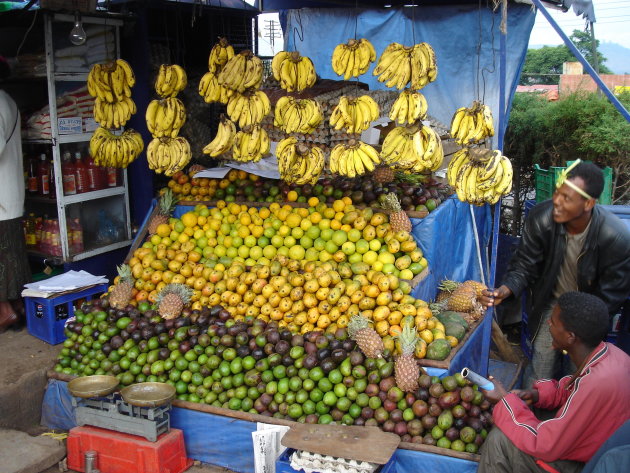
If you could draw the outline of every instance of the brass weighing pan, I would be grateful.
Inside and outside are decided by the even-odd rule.
[[[143,383],[133,384],[123,388],[120,392],[125,402],[132,405],[142,407],[157,407],[170,401],[175,397],[176,391],[174,387],[166,383],[154,382],[145,382]]]
[[[71,380],[67,386],[69,391],[73,396],[83,398],[88,398],[106,396],[115,391],[118,386],[119,381],[116,377],[108,375],[91,375],[93,376],[78,377]]]

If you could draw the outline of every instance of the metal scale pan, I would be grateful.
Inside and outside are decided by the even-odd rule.
[[[94,375],[75,378],[70,381],[67,386],[69,391],[73,396],[86,399],[89,398],[108,396],[116,390],[119,384],[119,380],[116,377],[108,375]]]
[[[120,393],[124,401],[131,405],[141,407],[147,407],[151,408],[160,406],[169,402],[175,397],[176,391],[174,387],[166,383],[152,382],[145,382],[130,385],[122,389]]]

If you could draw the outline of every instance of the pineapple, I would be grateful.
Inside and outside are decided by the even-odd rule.
[[[151,219],[148,224],[148,234],[152,235],[156,233],[157,227],[161,224],[167,223],[177,202],[177,198],[173,194],[172,190],[169,187],[160,198],[157,212]]]
[[[442,280],[438,287],[440,291],[436,298],[436,302],[442,302],[449,298],[452,294],[461,284],[461,283],[450,280]]]
[[[350,336],[357,344],[366,357],[373,358],[380,358],[384,349],[383,340],[374,329],[369,326],[369,320],[360,314],[359,314],[352,317],[348,325],[348,332]]]
[[[112,290],[109,296],[110,305],[116,309],[122,309],[127,306],[132,297],[132,292],[134,285],[134,280],[130,266],[126,264],[124,264],[116,267],[119,276],[119,280]]]
[[[192,295],[193,290],[189,287],[183,284],[167,284],[158,295],[156,303],[158,307],[159,314],[165,319],[171,319],[179,317],[185,305],[189,303]]]
[[[391,229],[395,233],[402,231],[411,232],[412,227],[411,222],[405,211],[402,210],[400,203],[395,193],[390,193],[385,196],[382,204],[383,208],[390,211],[389,220]]]
[[[382,184],[386,184],[394,181],[395,176],[395,172],[391,167],[387,166],[378,166],[374,171],[373,175],[375,182]]]
[[[418,387],[418,379],[420,374],[420,370],[415,357],[415,352],[417,337],[416,329],[406,324],[401,333],[398,337],[401,348],[401,353],[396,360],[394,366],[396,385],[405,392],[414,392]]]
[[[454,290],[448,300],[448,309],[459,312],[467,312],[472,314],[475,319],[476,319],[482,316],[484,312],[484,308],[478,301],[478,299],[481,295],[482,291],[486,289],[486,286],[481,283],[476,281],[468,280],[460,285],[457,289]]]

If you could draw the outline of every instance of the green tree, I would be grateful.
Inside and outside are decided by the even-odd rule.
[[[591,66],[595,67],[591,38],[591,36],[589,32],[578,30],[574,30],[570,38],[574,44]],[[596,39],[595,42],[598,66],[600,74],[612,74],[612,71],[604,64],[607,60],[599,50],[600,41]]]
[[[521,75],[520,82],[523,85],[550,84],[559,84],[559,77],[562,72],[564,62],[576,60],[565,45],[560,46],[545,46],[539,49],[528,49]]]
[[[520,80],[520,84],[524,85],[547,84],[559,84],[559,77],[562,72],[564,62],[573,61],[578,61],[566,45],[560,45],[558,46],[545,46],[539,49],[528,49]],[[594,66],[590,33],[575,29],[570,37],[576,47],[589,63]],[[606,58],[597,50],[599,47],[599,41],[595,40],[596,46],[599,70],[601,74],[608,74],[612,73],[605,65]]]

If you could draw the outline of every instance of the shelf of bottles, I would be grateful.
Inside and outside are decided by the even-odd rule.
[[[96,166],[89,152],[88,144],[96,125],[89,117],[91,113],[76,114],[78,118],[69,120],[63,128],[64,109],[57,104],[61,95],[84,88],[89,66],[64,61],[59,55],[60,50],[74,58],[74,48],[66,38],[73,18],[66,15],[47,15],[45,19],[45,32],[49,111],[51,124],[49,134],[40,138],[23,140],[24,160],[27,186],[25,231],[28,250],[36,256],[50,256],[65,262],[76,261],[129,245],[131,240],[126,170]],[[108,58],[118,57],[118,27],[123,23],[101,18],[82,17],[90,31],[114,38],[114,49],[105,52]],[[82,103],[76,103],[77,110],[82,107]]]

